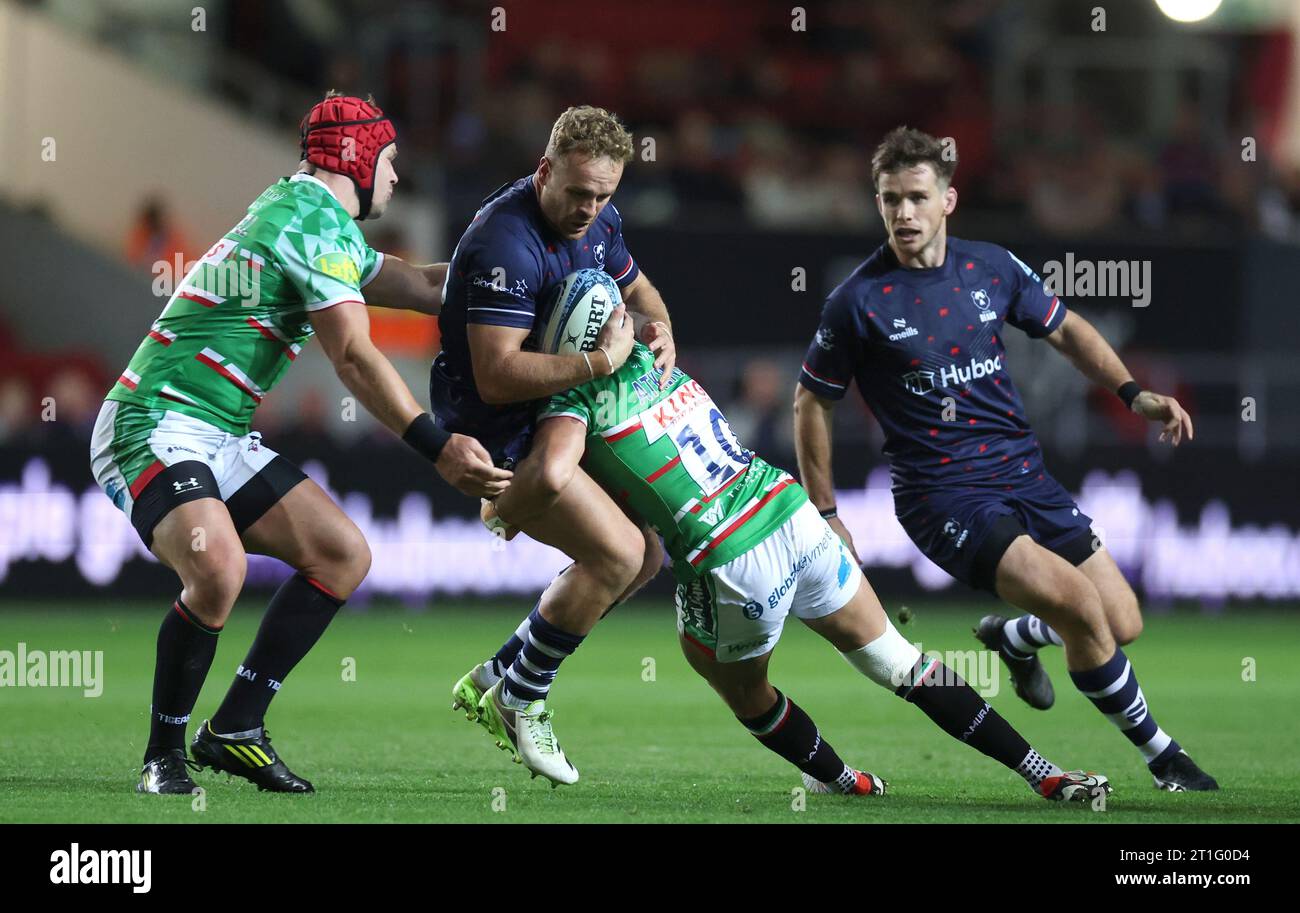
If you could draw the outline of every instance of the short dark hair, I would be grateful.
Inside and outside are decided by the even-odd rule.
[[[889,132],[874,152],[871,162],[872,185],[878,190],[880,174],[892,173],[922,164],[929,164],[942,184],[950,184],[957,166],[956,143],[949,138],[941,140],[915,128],[900,126]]]

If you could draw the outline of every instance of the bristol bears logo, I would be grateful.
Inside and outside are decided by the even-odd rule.
[[[605,242],[601,241],[594,247],[592,251],[595,262],[598,269],[603,269],[605,260]]]
[[[935,388],[934,380],[935,376],[934,371],[913,371],[902,375],[902,382],[909,391],[919,395],[924,395],[932,392]]]
[[[972,301],[980,311],[979,318],[982,323],[985,323],[997,319],[997,315],[995,311],[990,310],[991,306],[991,298],[985,289],[979,289],[971,292],[970,294]]]
[[[943,525],[943,532],[950,538],[955,538],[954,548],[959,549],[963,546],[969,535],[969,530],[965,530],[955,518],[951,518]]]

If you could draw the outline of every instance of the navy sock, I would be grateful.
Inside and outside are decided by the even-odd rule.
[[[497,679],[504,678],[506,672],[514,662],[522,649],[526,639],[532,612],[520,624],[514,633],[502,646],[486,664],[488,672]],[[556,580],[576,565],[572,563],[557,573]],[[533,613],[540,609],[541,596],[533,608]]]
[[[529,629],[532,612],[523,620],[512,635],[486,664],[489,672],[497,679],[504,678],[506,672],[514,662],[522,649]],[[540,606],[540,599],[531,611],[536,612]]]
[[[1180,745],[1160,728],[1149,711],[1143,694],[1130,663],[1121,649],[1117,647],[1114,655],[1101,666],[1091,670],[1071,671],[1070,675],[1076,686],[1113,723],[1117,726],[1142,754],[1150,767],[1162,762],[1181,751]]]
[[[1051,645],[1062,646],[1063,642],[1058,633],[1045,622],[1033,615],[1027,615],[1006,621],[1003,630],[1003,642],[1006,649],[1013,655],[1026,660],[1043,647]]]
[[[179,597],[163,620],[158,633],[152,699],[149,740],[144,757],[145,763],[173,749],[184,749],[187,723],[214,657],[220,628],[207,626],[194,617]]]
[[[830,784],[839,784],[842,790],[850,786],[855,780],[851,771],[830,744],[822,739],[815,723],[803,710],[776,688],[777,700],[771,709],[756,717],[739,720],[763,745],[818,781]]]
[[[260,624],[255,640],[224,699],[211,721],[212,731],[224,734],[240,733],[258,729],[273,698],[290,672],[318,641],[344,601],[303,575],[294,573],[275,593]]]
[[[562,661],[574,652],[585,637],[564,631],[542,618],[539,608],[534,608],[527,620],[528,628],[516,657],[506,670],[502,683],[502,691],[516,702],[525,704],[545,699]]]

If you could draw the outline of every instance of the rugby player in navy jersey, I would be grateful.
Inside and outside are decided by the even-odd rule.
[[[1090,324],[1045,290],[1035,271],[1001,246],[949,237],[945,226],[958,201],[951,182],[957,161],[937,139],[914,129],[898,128],[888,135],[872,156],[872,177],[888,240],[829,295],[802,369],[795,404],[796,443],[802,482],[814,502],[851,549],[853,539],[835,513],[831,452],[831,412],[852,379],[884,431],[897,518],[925,555],[957,579],[1033,614],[1010,620],[992,614],[982,619],[976,636],[1006,662],[1018,695],[1039,710],[1051,707],[1055,695],[1035,650],[1050,644],[1063,645],[1071,680],[1140,751],[1158,787],[1174,791],[1219,788],[1156,723],[1122,647],[1137,638],[1143,626],[1136,596],[1070,494],[1049,474],[1008,369],[1001,337],[1004,322],[1037,339],[1045,339],[1093,382],[1118,394],[1135,414],[1163,424],[1159,439],[1177,445],[1194,434],[1190,418],[1174,398],[1141,389],[1112,348]]]
[[[635,323],[618,310],[602,331],[591,353],[556,355],[537,352],[532,336],[539,305],[571,272],[588,267],[611,275],[667,383],[675,365],[675,351],[665,303],[630,255],[623,240],[621,216],[610,202],[632,152],[632,137],[613,115],[597,107],[568,108],[556,121],[536,172],[502,187],[485,200],[452,255],[439,318],[443,348],[431,368],[431,401],[439,426],[451,432],[473,434],[503,468],[511,469],[528,454],[537,401],[617,370],[632,351]],[[581,469],[561,492],[540,485],[520,493],[502,519],[539,541],[559,549],[576,562],[544,592],[538,604],[497,656],[467,673],[455,686],[455,701],[473,716],[483,694],[490,690],[497,710],[516,739],[517,758],[555,783],[573,783],[579,776],[555,741],[545,700],[561,661],[573,652],[607,609],[660,567],[664,556],[657,535],[638,525]]]

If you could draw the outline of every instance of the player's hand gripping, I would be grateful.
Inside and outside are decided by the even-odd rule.
[[[661,390],[666,388],[671,382],[676,360],[675,344],[666,324],[660,321],[652,321],[643,327],[641,333],[641,341],[648,346],[655,355],[655,367],[661,372],[660,385]]]
[[[1189,441],[1194,438],[1192,422],[1188,414],[1173,397],[1142,390],[1133,401],[1132,411],[1152,421],[1163,422],[1163,428],[1158,439],[1162,442],[1167,440],[1174,446],[1178,446],[1182,439],[1184,432]]]
[[[442,449],[434,466],[445,480],[463,494],[485,498],[494,498],[506,490],[513,473],[494,466],[489,454],[474,437],[453,433]]]
[[[620,304],[611,315],[597,338],[596,345],[598,349],[603,349],[610,363],[609,374],[613,373],[624,364],[631,352],[634,340],[633,323],[627,319],[626,307]],[[594,364],[600,364],[597,359]]]

